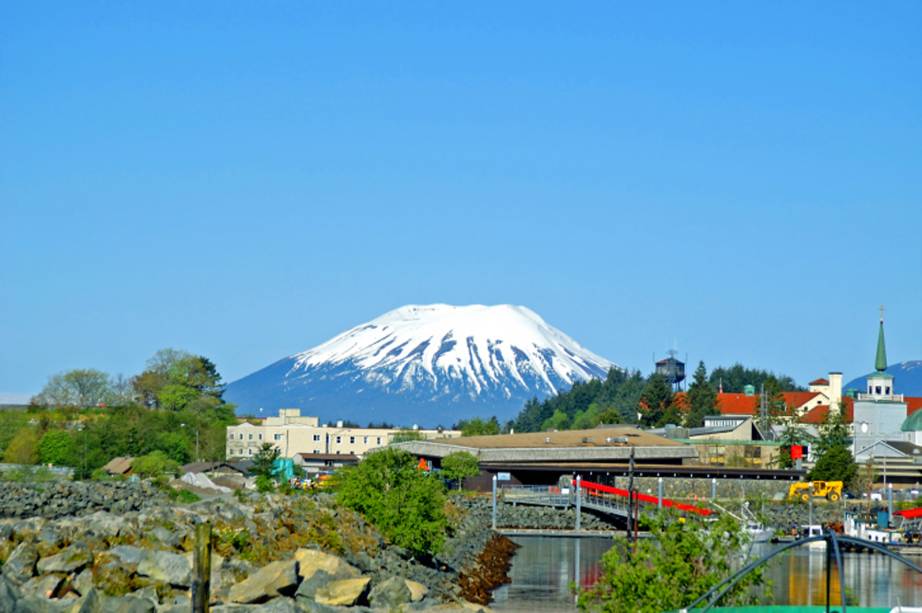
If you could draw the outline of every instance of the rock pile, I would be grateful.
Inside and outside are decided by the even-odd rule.
[[[152,488],[146,501],[135,500],[149,485],[95,484],[66,484],[64,488],[24,494],[31,501],[75,492],[102,491],[104,485],[113,498],[104,503],[76,504],[71,508],[84,510],[84,515],[59,517],[61,506],[48,517],[0,519],[0,612],[63,611],[86,613],[109,611],[190,611],[193,576],[193,538],[196,524],[207,519],[213,526],[212,574],[210,578],[212,610],[221,613],[252,611],[359,611],[478,610],[480,606],[463,601],[458,581],[463,571],[478,567],[476,561],[491,533],[488,525],[464,521],[456,526],[448,544],[473,543],[473,547],[450,547],[452,555],[420,561],[407,551],[388,544],[358,516],[335,506],[327,495],[314,498],[271,496],[240,501],[228,496],[184,506],[167,503]],[[129,502],[115,498],[121,493]]]
[[[0,518],[5,517],[21,518],[30,517],[56,518],[102,511],[121,513],[140,510],[152,504],[162,503],[164,499],[158,490],[148,482],[115,481],[107,482],[77,481],[57,481],[42,483],[26,483],[4,482],[0,492]]]

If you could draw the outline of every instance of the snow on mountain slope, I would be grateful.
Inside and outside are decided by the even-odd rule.
[[[242,413],[261,409],[272,415],[282,406],[299,406],[308,414],[318,414],[324,419],[349,419],[363,423],[370,420],[448,425],[468,415],[496,415],[504,420],[515,415],[529,397],[545,397],[582,380],[604,376],[613,363],[590,352],[526,307],[508,305],[486,306],[436,305],[401,307],[343,333],[314,348],[289,357],[229,385],[225,397],[238,404]]]

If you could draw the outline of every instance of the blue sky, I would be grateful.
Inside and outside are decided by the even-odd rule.
[[[84,366],[133,375],[156,349],[171,345],[208,355],[231,380],[405,303],[514,303],[526,305],[594,351],[624,365],[650,370],[651,357],[673,346],[710,366],[736,361],[789,373],[802,382],[835,368],[855,377],[872,367],[878,304],[887,304],[890,359],[922,359],[922,3],[659,3],[653,8],[597,3],[191,3],[27,3],[0,7],[0,393],[35,393],[51,373]]]

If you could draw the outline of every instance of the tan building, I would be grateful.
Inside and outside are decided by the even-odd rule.
[[[298,454],[351,455],[360,457],[372,449],[388,445],[396,436],[416,436],[426,440],[461,437],[460,431],[414,429],[409,431],[400,429],[344,427],[340,421],[336,426],[320,425],[318,417],[312,416],[300,416],[300,409],[281,409],[278,416],[266,418],[260,425],[246,423],[227,427],[226,458],[245,458],[255,456],[264,442],[271,443],[280,450],[282,457],[293,457]]]

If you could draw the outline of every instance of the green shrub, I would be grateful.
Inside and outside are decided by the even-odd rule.
[[[134,473],[144,477],[160,477],[175,476],[179,470],[179,465],[176,461],[171,459],[162,451],[156,450],[146,455],[135,458],[132,464],[132,469]]]
[[[468,452],[461,451],[450,454],[443,458],[441,464],[443,477],[449,480],[457,482],[459,491],[465,478],[477,476],[480,472],[478,460],[475,456]]]
[[[611,549],[602,556],[602,575],[596,584],[579,595],[578,603],[581,610],[601,610],[611,613],[652,613],[682,609],[733,573],[734,566],[748,539],[733,518],[723,514],[716,522],[705,522],[695,518],[681,518],[672,513],[663,512],[648,523],[652,538],[641,539],[635,546],[623,537],[616,537]],[[723,606],[754,604],[760,599],[755,588],[763,584],[763,568],[759,567],[742,579],[719,603]]]
[[[389,448],[369,454],[357,466],[344,468],[336,476],[336,497],[341,504],[362,514],[392,542],[417,553],[437,553],[443,544],[448,523],[444,511],[445,500],[444,487],[441,480],[418,469],[414,456],[402,450]]]
[[[262,493],[266,493],[274,491],[275,487],[275,482],[270,476],[264,475],[258,475],[255,479],[255,483],[257,490]]]
[[[178,502],[187,504],[197,502],[201,500],[201,497],[195,493],[184,489],[175,489],[171,491],[176,493],[170,495],[170,498]]]

